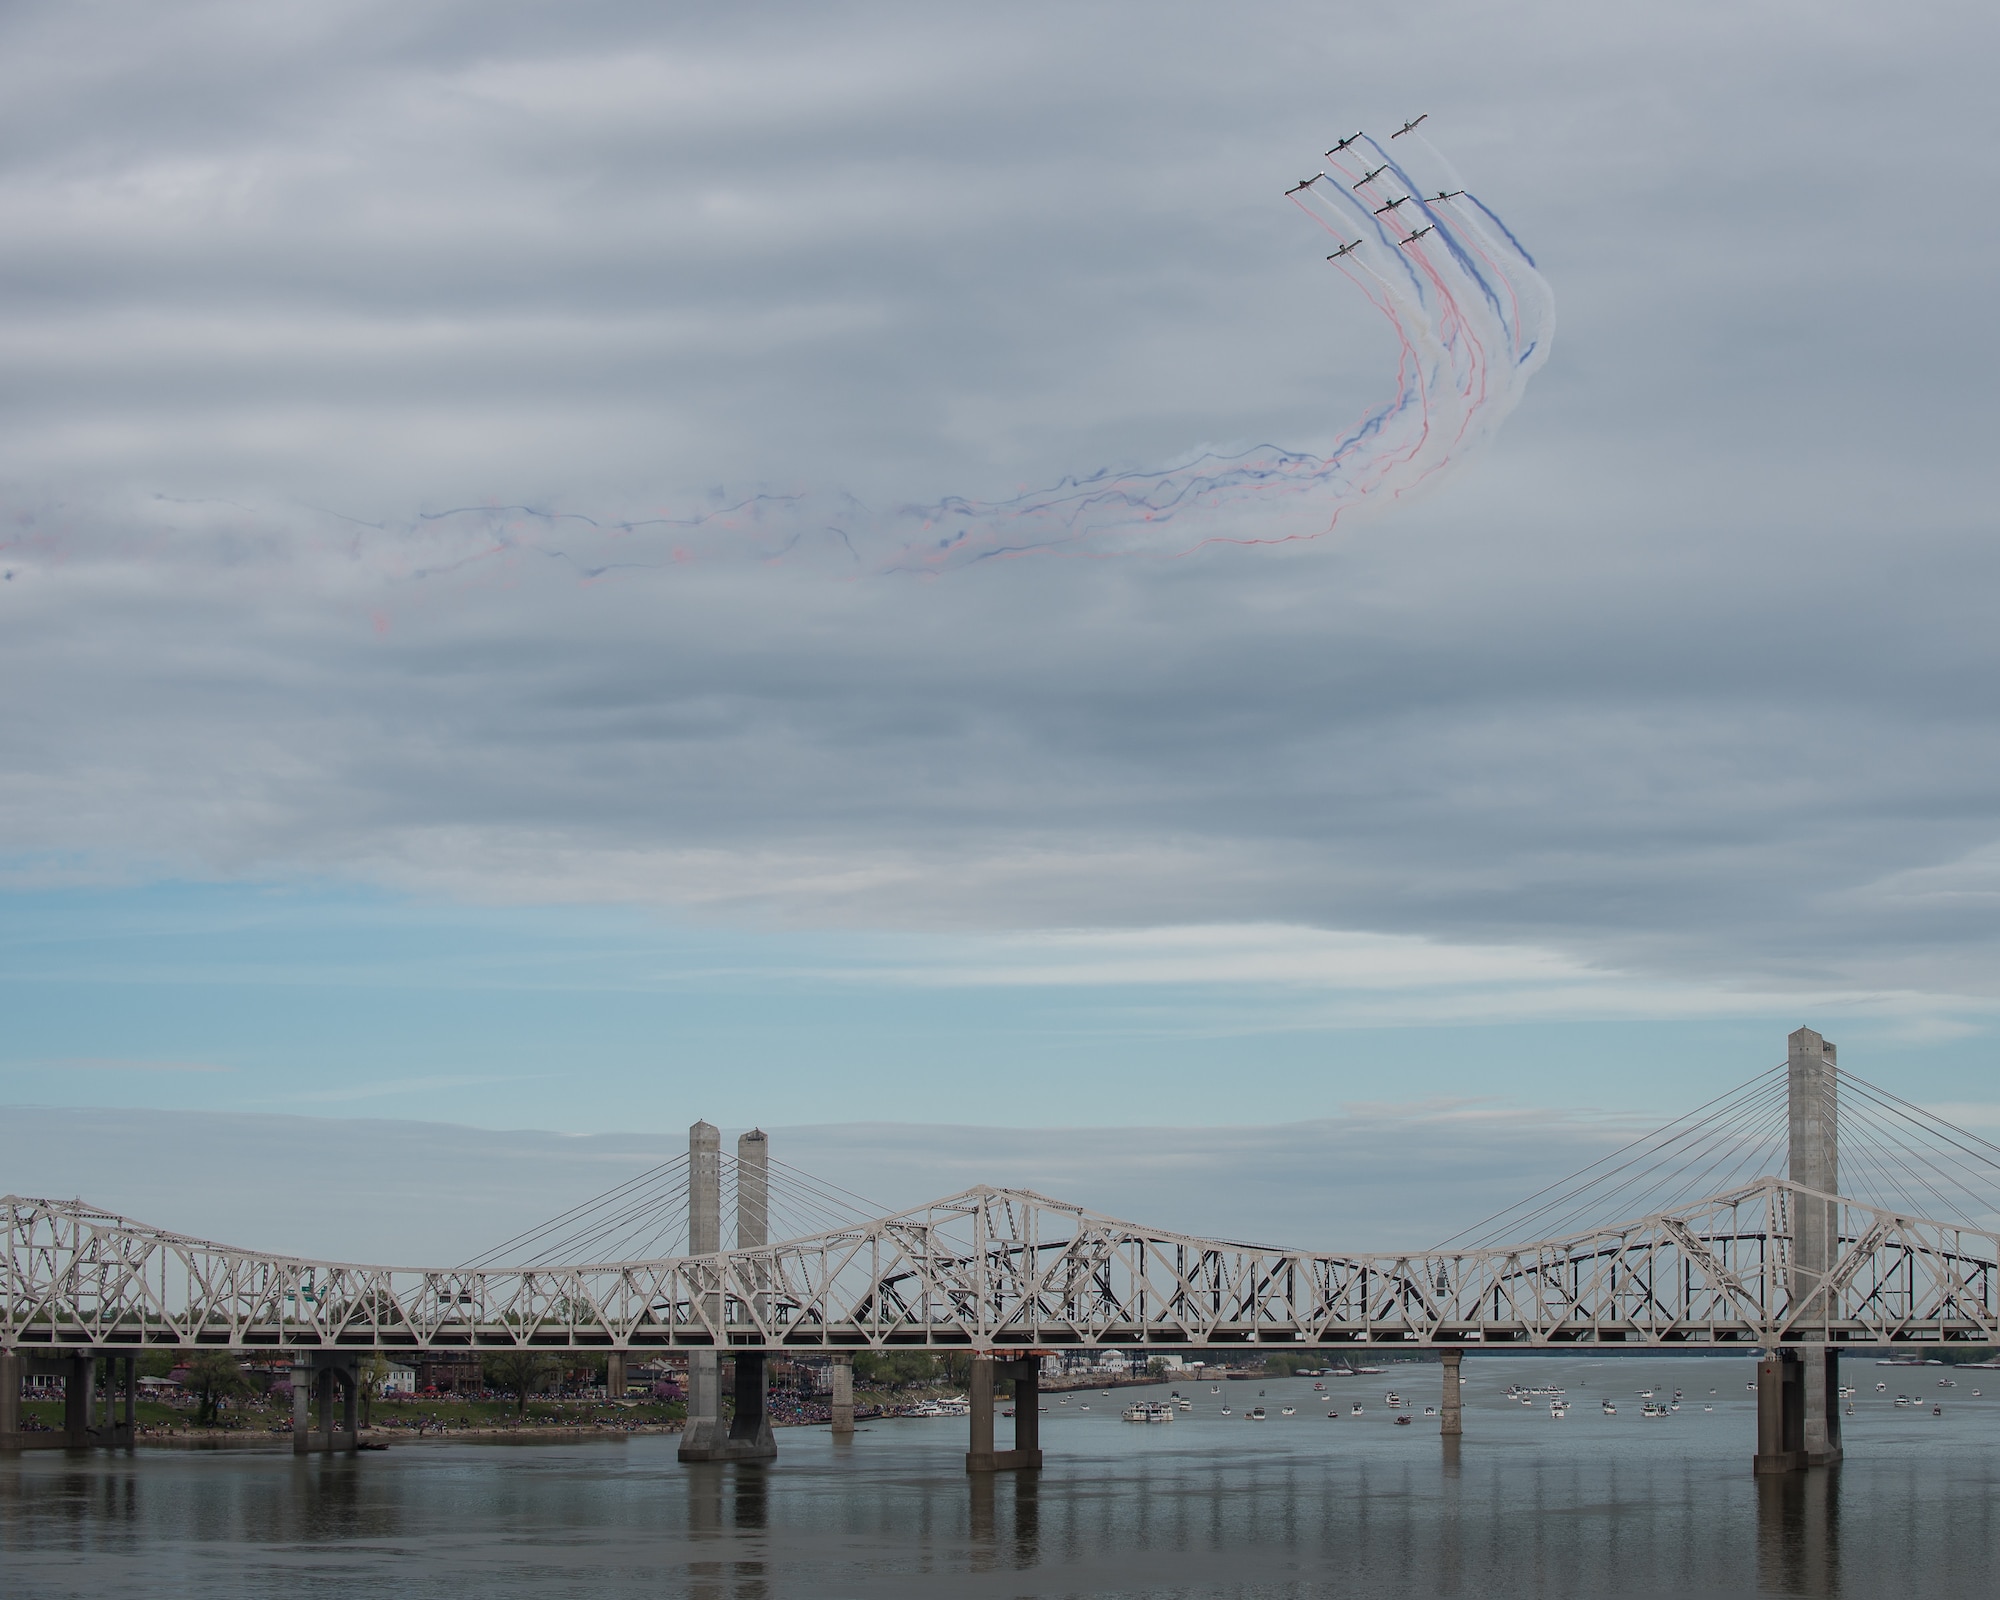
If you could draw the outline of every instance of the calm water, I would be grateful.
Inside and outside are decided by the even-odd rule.
[[[1476,1357],[1466,1361],[1466,1440],[1451,1456],[1431,1420],[1396,1428],[1381,1398],[1392,1384],[1419,1405],[1437,1403],[1439,1367],[1392,1368],[1381,1377],[1325,1380],[1344,1415],[1332,1422],[1306,1380],[1181,1385],[1198,1406],[1169,1427],[1122,1424],[1117,1407],[1140,1390],[1048,1401],[1042,1474],[967,1480],[964,1420],[879,1422],[838,1448],[823,1429],[782,1431],[776,1467],[680,1467],[673,1437],[503,1445],[406,1444],[380,1455],[304,1462],[274,1452],[149,1450],[123,1456],[38,1454],[0,1462],[0,1590],[10,1597],[466,1596],[723,1597],[1323,1596],[1905,1595],[1940,1600],[2000,1593],[2000,1372],[1957,1375],[1957,1388],[1937,1389],[1938,1369],[1844,1368],[1861,1390],[1843,1468],[1760,1485],[1748,1473],[1755,1432],[1747,1359],[1540,1360]],[[1574,1404],[1567,1422],[1504,1399],[1508,1383],[1564,1383]],[[1685,1390],[1678,1416],[1642,1421],[1638,1389]],[[1926,1397],[1923,1411],[1897,1410],[1872,1385]],[[1261,1387],[1269,1421],[1244,1420]]]

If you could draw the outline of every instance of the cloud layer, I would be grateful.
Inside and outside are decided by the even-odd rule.
[[[0,818],[15,883],[161,874],[335,874],[474,900],[628,901],[831,926],[965,930],[1275,925],[1507,947],[1493,958],[1783,989],[1896,991],[1975,1008],[1995,995],[1994,539],[1980,450],[1990,419],[1992,221],[1962,200],[1992,184],[1986,12],[1701,7],[1647,20],[1556,0],[1504,18],[1467,5],[1407,18],[1291,6],[958,12],[877,5],[665,17],[643,7],[17,8],[0,49],[4,513]],[[500,513],[443,535],[425,513],[489,502],[630,518],[802,487],[886,506],[1259,441],[1318,447],[1391,384],[1395,351],[1278,196],[1336,135],[1422,111],[1536,250],[1563,300],[1563,351],[1494,453],[1434,496],[1305,552],[1105,565],[1031,563],[934,582],[831,582],[820,570],[675,563],[669,538],[635,537],[632,569],[591,583],[551,556],[554,523]]]

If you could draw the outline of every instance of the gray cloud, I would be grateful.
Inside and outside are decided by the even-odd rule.
[[[0,815],[21,871],[333,871],[485,898],[638,899],[831,924],[989,928],[1254,920],[1529,943],[1655,973],[1992,994],[1994,544],[1981,449],[1991,416],[1993,223],[1964,197],[1991,190],[1990,17],[1970,8],[1685,11],[1649,20],[1554,4],[1388,18],[1290,6],[959,14],[885,6],[660,16],[645,8],[358,7],[289,20],[235,7],[18,9],[6,29],[0,476],[11,480],[0,656],[9,683]],[[673,563],[664,538],[628,541],[656,569],[593,585],[531,550],[418,581],[446,544],[419,512],[492,500],[627,516],[698,503],[711,486],[849,490],[870,504],[1012,489],[1104,463],[1153,464],[1208,442],[1318,443],[1385,388],[1395,352],[1275,193],[1334,134],[1420,109],[1541,257],[1559,295],[1559,353],[1496,451],[1444,490],[1309,550],[1105,566],[1036,561],[930,583]]]

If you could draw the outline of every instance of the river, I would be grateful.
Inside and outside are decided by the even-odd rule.
[[[1466,1360],[1465,1439],[1453,1451],[1421,1408],[1437,1402],[1438,1366],[1391,1367],[1378,1377],[1252,1381],[1178,1386],[1196,1405],[1169,1426],[1120,1422],[1123,1403],[1170,1387],[1047,1398],[1042,1473],[966,1478],[964,1419],[879,1421],[838,1445],[824,1428],[781,1430],[775,1467],[681,1467],[671,1435],[508,1444],[414,1441],[374,1455],[298,1460],[277,1450],[157,1448],[119,1454],[30,1453],[0,1462],[0,1542],[8,1600],[50,1597],[575,1597],[686,1596],[715,1600],[1079,1597],[1535,1596],[1905,1596],[1947,1600],[2000,1594],[2000,1372],[1843,1365],[1858,1391],[1841,1468],[1753,1481],[1752,1362],[1734,1358],[1530,1358],[1475,1355]],[[1566,1421],[1506,1397],[1508,1384],[1563,1384],[1573,1404]],[[1684,1392],[1679,1413],[1647,1421],[1637,1391]],[[1416,1424],[1396,1427],[1382,1396],[1394,1385],[1417,1407]],[[1922,1408],[1895,1408],[1895,1393],[1922,1394]]]

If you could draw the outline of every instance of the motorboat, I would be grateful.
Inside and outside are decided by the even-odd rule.
[[[1359,1416],[1363,1414],[1363,1406],[1359,1403],[1355,1403],[1352,1407],[1351,1414],[1355,1416]]]
[[[1184,1411],[1191,1411],[1193,1408],[1193,1403],[1191,1399],[1185,1398],[1179,1398],[1176,1403],[1179,1410]]]
[[[1392,1409],[1398,1408],[1404,1405],[1402,1397],[1394,1391],[1390,1391],[1385,1394],[1385,1404]]]
[[[1127,1422],[1144,1423],[1171,1423],[1175,1418],[1176,1413],[1173,1407],[1161,1401],[1144,1401],[1135,1403],[1123,1410],[1122,1419]]]
[[[1404,1426],[1412,1425],[1414,1419],[1406,1413],[1397,1415],[1394,1420],[1397,1425]]]
[[[1260,1405],[1252,1408],[1247,1414],[1247,1419],[1255,1421],[1267,1420],[1265,1408]]]
[[[1616,1416],[1616,1406],[1608,1399],[1601,1402],[1601,1409],[1603,1414],[1607,1416]]]
[[[1226,1405],[1221,1408],[1220,1414],[1225,1417],[1233,1415],[1231,1408]]]
[[[1665,1405],[1657,1401],[1648,1401],[1643,1405],[1642,1416],[1649,1419],[1662,1418],[1669,1414]]]
[[[1281,1408],[1280,1416],[1289,1417],[1295,1415],[1297,1407],[1287,1406]]]

